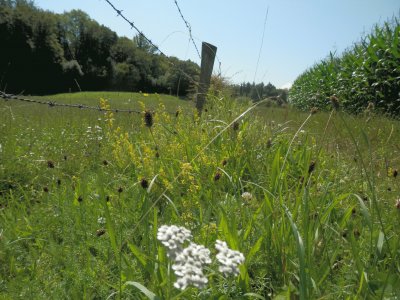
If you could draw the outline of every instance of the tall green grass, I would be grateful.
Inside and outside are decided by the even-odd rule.
[[[25,104],[11,101],[1,103],[2,117],[0,127],[0,298],[11,299],[17,298],[52,299],[66,298],[103,299],[235,299],[391,298],[400,297],[399,262],[399,237],[400,211],[394,206],[400,190],[399,178],[394,175],[400,164],[400,150],[396,142],[400,136],[400,123],[377,116],[348,116],[341,112],[306,114],[287,108],[249,108],[250,104],[236,102],[228,97],[209,97],[207,109],[200,118],[189,105],[179,114],[169,114],[190,103],[162,96],[140,95],[133,105],[143,110],[148,109],[146,99],[156,96],[163,105],[153,105],[154,126],[146,127],[142,115],[118,114]],[[216,239],[225,240],[231,248],[244,252],[246,259],[238,277],[224,277],[217,273],[215,260],[206,271],[210,284],[204,289],[189,288],[183,291],[173,288],[174,276],[164,248],[156,239],[157,229],[164,224],[175,224],[192,230],[194,242],[205,245],[215,254],[214,243]],[[69,99],[67,95],[50,97],[59,100],[95,105],[84,92]],[[115,108],[127,101],[123,95],[118,102],[110,102]],[[246,200],[240,196],[247,191],[254,196]],[[108,94],[107,98],[116,99],[118,94]]]
[[[398,18],[393,18],[393,20],[385,22],[381,25],[376,25],[371,32],[339,56],[331,53],[328,57],[310,68],[296,79],[289,93],[289,99],[296,107],[305,110],[315,107],[327,110],[330,104],[329,99],[332,95],[336,95],[340,100],[342,107],[347,111],[353,113],[360,113],[367,109],[371,111],[375,110],[380,113],[398,117],[400,113],[400,26]]]

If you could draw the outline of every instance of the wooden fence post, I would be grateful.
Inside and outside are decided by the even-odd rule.
[[[201,113],[205,103],[206,97],[210,84],[213,67],[217,49],[217,47],[208,43],[204,42],[202,43],[201,68],[200,79],[197,96],[196,107],[200,116]]]

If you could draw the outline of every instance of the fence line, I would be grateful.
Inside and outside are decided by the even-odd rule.
[[[116,112],[114,113],[123,112],[141,114],[142,114],[142,112],[137,110],[127,109],[104,109],[98,106],[91,106],[80,104],[71,104],[59,103],[54,101],[44,100],[30,99],[22,97],[17,95],[11,94],[7,94],[4,92],[0,91],[0,98],[4,99],[5,101],[12,100],[16,100],[24,102],[40,104],[41,105],[47,105],[50,107],[63,107],[83,109],[100,111],[101,112]]]
[[[187,21],[183,15],[183,14],[178,4],[177,0],[174,0],[174,2],[177,8],[179,13],[187,28],[189,33],[190,39],[192,42],[195,48],[198,55],[199,59],[201,59],[201,56],[197,46],[193,38],[192,33],[191,26],[188,21]]]
[[[192,78],[192,76],[188,74],[181,68],[171,61],[165,53],[155,44],[134,24],[134,22],[129,20],[122,12],[122,10],[116,8],[114,4],[109,0],[103,0],[108,3],[117,14],[117,16],[119,16],[128,23],[131,27],[132,28],[136,30],[139,34],[141,36],[148,42],[163,56],[167,58],[168,63],[174,67],[178,70],[186,77],[196,86],[198,86],[198,82]]]

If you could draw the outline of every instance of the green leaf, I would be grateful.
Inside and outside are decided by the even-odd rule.
[[[126,285],[130,285],[135,287],[143,293],[148,299],[155,300],[160,300],[162,299],[155,294],[149,290],[144,286],[141,284],[137,282],[132,281],[128,281],[124,284]]]
[[[246,259],[247,261],[251,261],[251,260],[256,253],[260,250],[263,240],[263,237],[260,237],[255,244],[250,250],[248,254]]]
[[[384,234],[381,230],[379,233],[377,245],[377,248],[380,254],[382,253],[382,251],[384,240]]]

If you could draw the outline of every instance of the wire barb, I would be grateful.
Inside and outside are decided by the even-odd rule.
[[[196,86],[198,86],[198,82],[192,78],[192,76],[186,73],[183,69],[179,67],[169,59],[167,55],[156,45],[135,25],[133,21],[129,20],[122,12],[122,10],[116,8],[110,0],[103,0],[106,2],[110,5],[115,12],[117,12],[117,16],[119,16],[123,19],[134,29],[149,43],[155,48],[157,52],[159,52],[162,56],[166,57],[169,64],[178,70],[186,77]]]
[[[201,59],[201,56],[197,46],[193,38],[192,33],[191,26],[188,21],[187,21],[183,15],[183,14],[178,4],[177,0],[174,0],[174,2],[182,19],[184,22],[188,30],[190,38],[193,44],[200,59]]]

